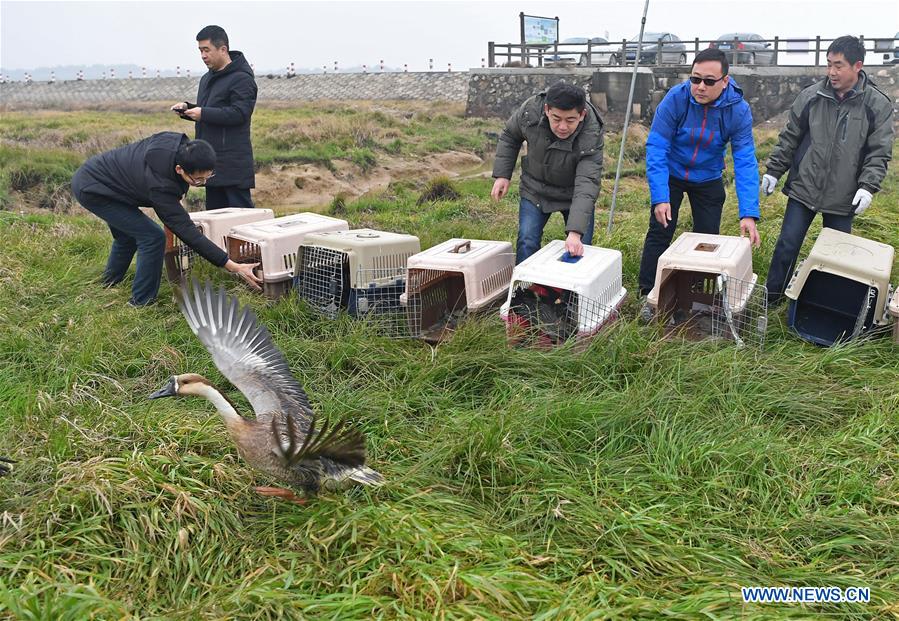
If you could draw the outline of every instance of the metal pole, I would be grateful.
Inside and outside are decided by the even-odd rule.
[[[633,69],[621,141],[620,149],[613,190],[607,229],[607,235],[611,234],[622,165],[628,126],[630,119],[634,94],[637,71],[642,51],[642,46],[643,36],[648,8],[649,0],[645,0],[644,11],[642,16],[637,48],[635,52],[634,69]],[[623,60],[626,64],[626,44],[622,49],[622,54]]]

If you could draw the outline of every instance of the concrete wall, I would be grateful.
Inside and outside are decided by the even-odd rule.
[[[258,101],[365,100],[434,100],[465,102],[468,92],[468,73],[411,72],[407,73],[346,74],[302,74],[290,78],[257,76]],[[199,78],[163,78],[38,82],[13,82],[0,85],[0,105],[8,109],[33,108],[74,108],[123,102],[195,100]]]
[[[561,79],[584,86],[589,90],[594,103],[612,112],[625,113],[632,68],[601,68],[597,70],[585,68],[534,69],[493,68],[471,70],[466,113],[471,116],[506,118],[526,98]],[[771,118],[787,109],[802,89],[820,79],[825,71],[820,67],[733,67],[730,73],[743,90],[757,121]],[[652,106],[662,99],[667,90],[687,78],[689,73],[686,67],[653,67],[639,69],[634,101],[641,106],[641,115],[646,116]],[[897,111],[896,120],[899,124],[899,66],[887,67],[873,66],[868,69],[870,77],[892,100]]]

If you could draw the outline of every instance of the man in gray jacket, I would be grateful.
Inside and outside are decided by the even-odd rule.
[[[558,81],[546,90],[526,100],[508,121],[499,139],[492,177],[496,179],[490,196],[497,201],[506,195],[522,143],[528,141],[527,154],[523,158],[520,184],[519,229],[516,250],[516,263],[520,263],[540,248],[544,228],[552,212],[561,212],[566,226],[565,248],[571,256],[582,256],[584,244],[591,244],[594,226],[594,211],[599,189],[603,157],[603,123],[596,109],[587,101],[583,88]]]
[[[850,233],[853,219],[867,209],[885,176],[893,145],[892,102],[874,84],[862,69],[865,52],[863,44],[856,37],[844,36],[834,40],[827,50],[827,77],[802,91],[792,105],[788,122],[767,162],[767,171],[760,184],[765,195],[772,194],[781,175],[789,169],[789,175],[783,189],[788,199],[782,227],[773,255],[766,282],[769,305],[781,302],[807,231],[817,212],[822,214],[823,226]]]

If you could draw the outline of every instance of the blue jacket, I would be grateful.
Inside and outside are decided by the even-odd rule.
[[[669,176],[689,182],[704,182],[720,178],[725,167],[724,156],[727,142],[730,141],[735,170],[735,182],[739,208],[739,217],[759,217],[758,189],[759,176],[752,131],[752,117],[749,105],[743,98],[741,90],[732,76],[728,85],[716,101],[704,107],[691,96],[689,80],[671,88],[657,108],[646,144],[646,165],[652,205],[669,201]]]

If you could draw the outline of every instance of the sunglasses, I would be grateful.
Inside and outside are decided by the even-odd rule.
[[[713,78],[703,78],[696,76],[690,76],[689,79],[692,84],[697,85],[703,83],[707,86],[714,86],[718,82],[724,79],[727,76],[723,76],[720,78],[715,79]]]
[[[200,179],[196,179],[184,170],[184,175],[187,176],[193,186],[198,187],[205,186],[206,182],[210,179],[215,176],[215,172],[213,172],[207,176]]]

